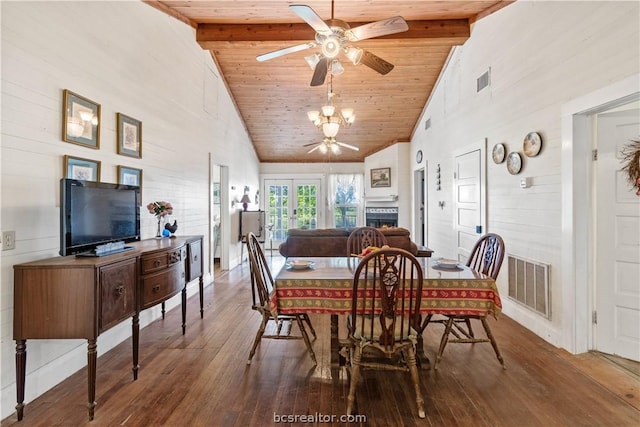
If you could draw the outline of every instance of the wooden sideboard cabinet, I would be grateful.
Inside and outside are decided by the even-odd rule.
[[[103,332],[127,319],[132,317],[133,376],[136,381],[138,373],[139,335],[139,312],[164,302],[178,293],[182,292],[182,329],[184,334],[186,327],[186,284],[199,277],[201,316],[203,311],[202,295],[203,289],[202,236],[181,237],[145,240],[128,244],[132,249],[121,253],[99,257],[59,257],[14,265],[14,339],[16,343],[16,356],[17,416],[19,421],[23,418],[26,369],[26,340],[31,339],[87,339],[88,403],[89,420],[94,419],[97,357],[97,337]]]

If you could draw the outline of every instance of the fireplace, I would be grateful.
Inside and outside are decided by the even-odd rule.
[[[367,207],[365,210],[365,222],[367,226],[378,228],[385,227],[398,227],[398,207]]]

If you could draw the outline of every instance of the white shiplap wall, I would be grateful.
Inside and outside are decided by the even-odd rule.
[[[452,216],[452,159],[456,149],[487,138],[488,154],[496,143],[504,143],[509,151],[522,151],[522,141],[527,132],[538,131],[543,137],[542,152],[535,158],[525,158],[521,174],[513,176],[507,172],[505,163],[497,165],[489,158],[487,162],[487,206],[488,230],[504,236],[508,252],[526,258],[551,264],[551,294],[552,316],[550,321],[532,315],[503,297],[504,312],[550,342],[573,351],[576,339],[585,341],[587,337],[576,337],[571,324],[563,320],[562,311],[575,311],[574,303],[568,295],[574,295],[562,281],[561,249],[568,244],[562,241],[562,171],[561,108],[568,101],[634,75],[640,71],[640,11],[638,2],[601,2],[519,1],[475,23],[471,38],[462,46],[455,49],[412,137],[412,154],[422,148],[428,167],[428,242],[438,256],[453,257],[456,253]],[[491,86],[476,94],[476,78],[491,69]],[[434,171],[439,162],[442,170],[442,191],[436,193]],[[507,295],[506,268],[504,264],[498,283],[502,295]],[[530,176],[533,185],[527,189],[520,189],[519,180]],[[424,121],[431,118],[431,128],[424,130]],[[437,200],[445,200],[445,209],[438,208]]]
[[[0,310],[1,321],[2,419],[12,413],[15,402],[15,378],[13,328],[13,264],[57,255],[59,247],[59,180],[63,175],[63,158],[65,154],[102,161],[102,182],[117,182],[117,164],[143,169],[143,204],[159,199],[171,201],[175,208],[173,218],[179,221],[178,234],[205,234],[205,260],[209,253],[209,152],[215,163],[228,166],[230,187],[258,186],[259,164],[248,136],[211,57],[196,44],[193,29],[141,2],[2,2],[2,64],[1,229],[16,231],[16,250],[1,252],[1,277]],[[86,364],[86,343],[79,340],[46,341],[33,340],[28,342],[26,402],[31,400]],[[61,141],[62,89],[69,89],[102,105],[100,149],[96,150]],[[116,155],[116,112],[121,112],[142,121],[143,131],[142,160]],[[124,322],[98,338],[99,356],[130,335],[130,322]],[[155,236],[155,219],[142,209],[142,238]],[[159,316],[159,308],[144,311],[140,320],[143,326]],[[234,240],[230,258],[237,258],[240,248]],[[167,307],[175,306],[179,301],[172,298]],[[232,223],[237,214],[229,209]]]

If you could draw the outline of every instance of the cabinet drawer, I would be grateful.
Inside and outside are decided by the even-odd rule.
[[[174,250],[161,252],[161,253],[141,257],[141,272],[143,275],[161,270],[173,264],[178,263],[183,260],[183,252],[182,247]]]
[[[140,310],[146,309],[167,299],[181,291],[185,285],[184,278],[184,272],[183,263],[178,263],[163,271],[148,275],[142,278],[141,285],[141,305]]]
[[[136,259],[131,259],[123,262],[99,268],[100,310],[99,324],[98,327],[100,332],[104,331],[129,317],[132,317],[135,313]]]

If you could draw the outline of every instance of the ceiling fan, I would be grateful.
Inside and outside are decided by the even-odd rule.
[[[305,147],[317,144],[315,147],[308,151],[308,155],[309,154],[319,149],[323,154],[329,152],[336,154],[340,154],[340,147],[348,148],[355,151],[359,151],[359,148],[355,146],[337,141],[336,141],[335,137],[325,137],[322,142],[318,143],[314,143],[303,145]]]
[[[364,49],[356,47],[351,43],[363,40],[401,32],[408,31],[408,25],[401,15],[351,28],[346,22],[334,18],[334,0],[331,4],[331,19],[325,21],[310,7],[306,5],[292,5],[288,7],[316,31],[315,40],[305,43],[281,49],[257,56],[256,59],[261,62],[292,53],[320,46],[321,54],[317,53],[304,58],[314,70],[310,86],[318,86],[323,84],[329,69],[334,74],[339,74],[345,70],[337,58],[342,51],[354,65],[363,64],[383,75],[387,74],[393,69],[394,65]]]

